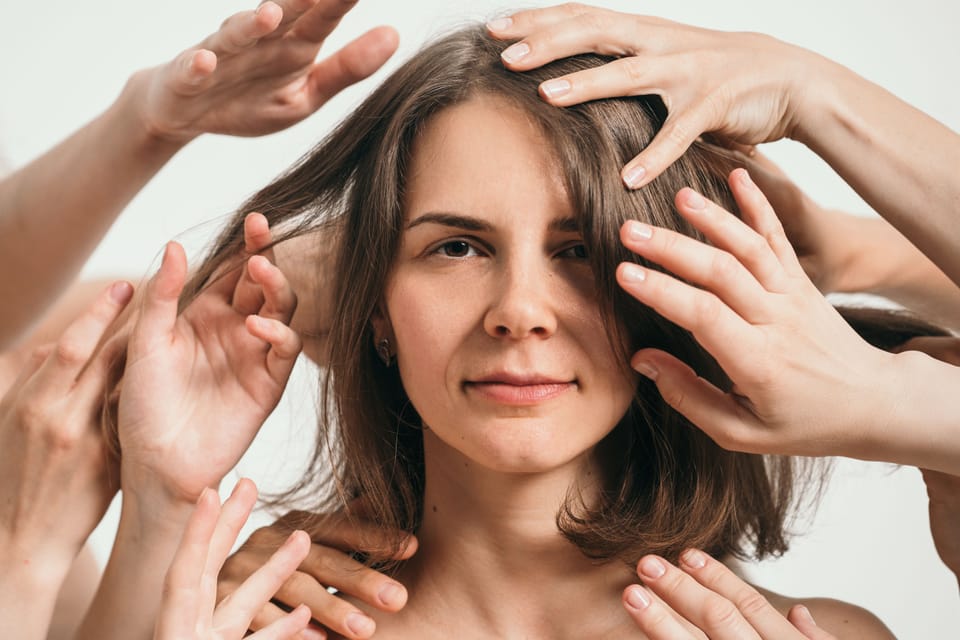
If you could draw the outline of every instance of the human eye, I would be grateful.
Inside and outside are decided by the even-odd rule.
[[[584,260],[588,258],[587,247],[582,243],[575,243],[564,248],[557,253],[557,257],[569,259]]]
[[[479,256],[480,254],[476,247],[468,241],[464,239],[452,239],[444,242],[436,246],[431,252],[432,254],[450,258],[463,258]]]

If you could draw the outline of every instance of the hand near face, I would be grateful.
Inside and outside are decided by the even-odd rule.
[[[884,443],[894,411],[884,409],[892,400],[883,390],[894,355],[875,349],[858,336],[816,289],[804,273],[771,207],[744,169],[737,169],[729,176],[730,185],[746,223],[687,188],[675,198],[679,212],[714,244],[710,246],[674,232],[629,221],[620,234],[626,247],[665,268],[678,277],[627,263],[620,265],[617,278],[626,291],[667,318],[692,332],[697,341],[715,358],[732,381],[734,387],[726,394],[674,357],[660,350],[642,349],[631,359],[635,369],[654,380],[665,400],[725,448],[746,452],[810,455],[844,455],[871,459],[874,443]],[[895,447],[884,454],[898,455]]]
[[[118,341],[110,341],[98,349],[100,341],[131,299],[133,288],[126,282],[117,282],[106,289],[65,331],[56,344],[38,349],[0,403],[0,485],[5,495],[0,501],[0,546],[20,563],[47,571],[61,571],[64,577],[74,558],[103,515],[117,489],[116,482],[110,483],[109,462],[98,420],[107,372],[118,351]]]
[[[250,621],[304,558],[309,548],[309,537],[302,531],[294,531],[259,569],[247,578],[230,597],[218,602],[216,586],[217,575],[242,526],[246,521],[256,501],[257,492],[252,482],[243,478],[221,509],[216,491],[208,490],[203,492],[187,525],[165,581],[162,607],[153,640],[239,640],[244,637],[259,640],[293,639],[310,621],[310,610],[302,604],[257,633],[246,635]]]
[[[382,611],[397,612],[406,604],[407,593],[402,585],[352,558],[349,554],[384,540],[384,532],[374,524],[351,523],[344,515],[332,514],[321,518],[321,524],[308,527],[322,533],[315,539],[306,557],[297,569],[276,592],[275,601],[290,607],[303,603],[309,606],[314,620],[324,627],[347,638],[370,638],[375,630],[375,622],[347,600],[327,592],[328,586]],[[287,537],[294,526],[306,521],[316,522],[317,515],[291,512],[272,525],[257,530],[225,564],[219,578],[218,592],[221,599],[235,592],[243,581],[264,564],[265,560]],[[275,604],[267,602],[253,618],[250,625],[251,630],[263,629],[283,617],[285,611]],[[396,560],[408,559],[416,550],[416,539],[412,535]],[[319,629],[310,627],[319,636],[325,633]]]
[[[178,300],[185,283],[186,262],[183,250],[177,243],[168,244],[160,270],[148,283],[142,310],[131,336],[119,407],[119,434],[123,460],[121,470],[124,490],[142,491],[165,504],[194,503],[204,488],[218,486],[223,476],[235,465],[278,402],[300,350],[300,338],[287,325],[296,307],[296,297],[283,274],[263,255],[250,256],[244,268],[220,274],[178,315]],[[264,230],[267,222],[257,214],[251,214],[247,231],[249,237],[251,224]]]
[[[650,640],[710,639],[715,640],[835,640],[835,636],[818,627],[806,607],[800,605],[794,606],[785,618],[767,599],[718,561],[697,550],[689,550],[682,554],[680,568],[657,556],[646,556],[638,563],[638,574],[646,586],[632,585],[624,589],[623,602],[627,611]]]
[[[711,132],[730,142],[751,145],[790,136],[796,124],[797,103],[804,93],[792,85],[806,75],[799,72],[812,56],[806,51],[760,34],[711,31],[651,17],[633,15],[574,3],[520,12],[488,24],[494,37],[520,40],[502,53],[504,64],[513,71],[526,71],[572,55],[591,52],[617,58],[604,66],[548,80],[539,86],[542,98],[555,106],[568,106],[600,98],[660,94],[669,113],[666,122],[651,144],[625,166],[621,174],[628,187],[636,188],[649,183],[678,158],[703,132]]]
[[[319,63],[314,62],[324,41],[354,3],[340,0],[278,0],[264,2],[255,10],[238,13],[227,19],[218,31],[165,65],[140,72],[131,79],[131,87],[137,112],[149,132],[157,138],[182,143],[206,132],[246,136],[257,136],[279,131],[306,118],[342,89],[367,77],[377,70],[397,48],[397,34],[386,26],[370,31]]]

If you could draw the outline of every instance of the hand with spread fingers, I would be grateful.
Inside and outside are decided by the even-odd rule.
[[[219,594],[221,599],[234,592],[297,527],[314,532],[313,545],[298,569],[275,594],[274,603],[266,604],[252,619],[251,630],[264,628],[282,618],[284,611],[303,603],[310,607],[314,621],[322,627],[311,627],[310,631],[318,637],[329,630],[345,638],[358,639],[371,637],[376,629],[374,621],[346,599],[345,595],[385,612],[397,612],[406,604],[407,592],[401,584],[354,559],[350,554],[380,546],[391,537],[376,525],[348,519],[343,513],[318,516],[301,512],[291,512],[270,526],[259,529],[226,561],[220,574]],[[416,552],[417,540],[411,535],[393,559],[406,560]],[[330,594],[328,587],[334,587],[339,595]]]
[[[246,635],[251,619],[295,570],[309,550],[309,538],[303,531],[293,531],[265,563],[243,581],[229,598],[217,599],[217,576],[242,526],[249,516],[257,497],[256,487],[249,480],[241,479],[221,509],[216,492],[208,489],[203,492],[187,525],[164,584],[162,606],[153,640],[239,640],[246,637],[255,640],[279,640],[295,638],[310,622],[310,609],[301,604],[256,633]]]
[[[28,639],[46,637],[58,591],[82,545],[101,519],[118,487],[115,469],[111,467],[98,420],[107,372],[120,347],[115,340],[99,346],[109,327],[129,303],[134,289],[128,282],[117,282],[108,287],[64,332],[56,344],[38,348],[0,402],[0,603],[0,636]]]
[[[818,625],[807,606],[776,595],[785,614],[773,605],[769,598],[744,581],[723,564],[702,551],[690,549],[681,554],[679,567],[658,556],[647,555],[638,562],[637,572],[644,585],[631,585],[623,591],[623,605],[649,640],[708,640],[836,640],[836,636]],[[894,638],[888,629],[870,613],[848,604],[829,600],[817,599],[806,604],[817,609],[817,615],[826,626],[838,629],[852,617],[857,618],[858,628],[871,630],[870,638]]]
[[[657,349],[641,349],[632,358],[634,368],[654,381],[665,400],[725,448],[751,452],[820,456],[836,455],[909,464],[954,473],[960,471],[960,443],[949,437],[954,428],[922,394],[939,397],[958,375],[957,368],[914,351],[892,354],[873,347],[856,334],[805,275],[776,215],[745,169],[733,170],[728,181],[743,216],[742,221],[688,188],[676,195],[677,210],[711,242],[712,246],[673,232],[629,221],[620,236],[626,248],[663,267],[667,273],[626,262],[618,268],[618,281],[629,294],[687,330],[713,355],[733,384],[726,392],[700,377],[677,358]],[[927,372],[923,387],[912,381],[918,372]]]
[[[239,460],[279,401],[300,350],[300,338],[288,325],[296,307],[296,297],[282,272],[264,255],[252,255],[241,264],[227,265],[178,313],[187,267],[182,246],[168,243],[159,272],[149,281],[130,337],[118,409],[118,435],[122,456],[120,476],[124,496],[118,533],[101,585],[78,637],[129,637],[152,627],[158,604],[135,594],[159,592],[159,581],[169,564],[183,528],[200,494],[208,487],[215,488]],[[270,242],[270,232],[262,215],[249,214],[246,230],[247,242],[261,248]]]
[[[355,3],[338,0],[267,0],[254,10],[240,12],[226,19],[220,29],[196,46],[186,50],[165,65],[140,72],[131,78],[130,87],[139,116],[150,133],[160,139],[182,143],[205,132],[247,136],[257,136],[282,130],[307,117],[343,89],[369,76],[382,66],[397,47],[397,33],[390,27],[372,29],[319,63],[315,60],[325,40]]]
[[[960,185],[954,168],[960,165],[960,135],[847,68],[810,51],[762,34],[711,30],[569,2],[560,6],[522,11],[490,22],[487,27],[496,38],[514,42],[502,52],[503,63],[513,71],[526,71],[574,54],[591,52],[613,57],[607,65],[547,80],[539,86],[543,99],[561,108],[600,98],[654,94],[661,96],[668,113],[658,134],[622,169],[622,179],[629,188],[639,188],[656,178],[705,132],[736,148],[786,138],[798,140],[820,156],[880,214],[897,228],[956,283],[960,283],[960,225],[956,224]]]

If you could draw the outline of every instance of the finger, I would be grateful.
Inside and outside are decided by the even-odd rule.
[[[254,336],[269,343],[271,347],[266,355],[266,365],[267,373],[274,382],[281,384],[285,382],[291,371],[302,348],[302,342],[298,333],[278,320],[252,315],[247,317],[246,322],[247,330]]]
[[[346,553],[337,549],[314,544],[307,558],[300,564],[300,571],[313,577],[322,584],[333,587],[342,592],[355,597],[380,610],[392,612],[401,610],[407,601],[407,591],[401,584],[370,568],[352,558]]]
[[[23,365],[14,381],[3,393],[3,403],[13,400],[21,396],[21,392],[30,382],[33,377],[40,369],[54,351],[56,345],[53,343],[47,343],[34,348],[26,359]]]
[[[667,606],[641,585],[631,585],[624,590],[622,600],[626,609],[638,626],[650,640],[681,640],[699,638],[676,618]],[[700,638],[704,638],[701,633]]]
[[[300,530],[291,534],[281,547],[269,558],[267,562],[250,576],[229,596],[218,606],[214,614],[214,621],[217,628],[232,629],[235,634],[239,634],[248,628],[253,618],[274,595],[283,584],[297,569],[310,550],[310,540],[308,535]],[[308,614],[303,626],[310,621]]]
[[[739,168],[731,172],[728,181],[735,199],[746,221],[764,241],[766,245],[759,245],[755,249],[756,255],[750,253],[740,256],[741,260],[756,258],[757,264],[755,268],[747,264],[764,285],[768,286],[764,276],[757,272],[762,269],[769,269],[770,286],[776,287],[775,281],[783,283],[782,273],[799,276],[803,271],[795,252],[785,233],[784,228],[770,203],[745,169]],[[767,259],[767,249],[777,258],[779,268]]]
[[[768,292],[758,283],[756,278],[733,255],[671,230],[655,227],[636,221],[628,221],[621,229],[621,239],[624,246],[639,255],[662,266],[682,278],[707,289],[715,294],[727,305],[740,315],[752,320],[762,311],[769,296]]]
[[[52,352],[41,367],[35,380],[39,384],[43,384],[45,388],[52,389],[59,395],[67,392],[88,365],[97,347],[107,330],[127,306],[133,295],[133,288],[131,283],[120,281],[110,285],[99,295],[88,309],[68,326],[57,342]]]
[[[267,37],[271,39],[278,38],[288,33],[291,29],[302,16],[316,5],[318,0],[272,0],[279,6],[282,16],[279,26]],[[321,1],[329,2],[332,0],[322,0]]]
[[[177,317],[179,297],[185,284],[187,270],[186,257],[182,246],[175,242],[170,242],[166,246],[160,268],[147,284],[144,291],[143,306],[131,339],[131,346],[142,344],[149,344],[156,340],[168,339],[173,330]]]
[[[252,278],[249,272],[249,259],[244,265],[240,276],[236,284],[231,302],[232,307],[239,313],[245,315],[259,312],[264,302],[263,288]],[[249,254],[253,255],[257,254],[272,241],[272,236],[267,219],[261,213],[253,212],[245,216],[244,229],[245,251]],[[273,259],[268,256],[268,260]]]
[[[277,320],[285,324],[289,323],[296,309],[297,303],[297,297],[292,287],[281,270],[270,262],[265,256],[255,255],[248,260],[247,269],[250,279],[262,290],[264,301],[262,307],[258,309],[258,314],[261,318]]]
[[[318,44],[322,43],[340,22],[344,15],[353,8],[358,0],[321,0],[300,16],[292,26],[291,31],[295,35]]]
[[[253,46],[257,42],[277,29],[283,17],[283,11],[276,3],[267,1],[260,5],[256,10],[240,12],[231,16],[224,21],[218,31],[207,38],[200,46],[209,50],[219,57],[238,53]]]
[[[402,538],[399,549],[393,549],[398,532],[385,529],[377,523],[364,519],[364,506],[360,499],[351,502],[351,510],[356,516],[350,517],[343,513],[327,514],[320,515],[301,511],[290,511],[277,521],[293,529],[300,528],[315,532],[313,539],[315,544],[335,548],[348,553],[358,552],[398,560],[407,560],[416,552],[418,545],[417,537],[407,532],[399,532]]]
[[[240,532],[256,502],[257,490],[253,482],[247,478],[241,478],[223,505],[209,545],[204,574],[206,580],[202,594],[202,610],[213,611],[217,600],[217,578]]]
[[[728,450],[757,452],[764,444],[756,442],[757,435],[766,434],[770,431],[761,428],[755,415],[746,409],[734,395],[725,393],[708,381],[698,376],[694,370],[674,356],[658,350],[645,349],[636,353],[631,359],[632,368],[654,382],[663,400],[704,432],[720,446]]]
[[[762,338],[757,336],[752,326],[736,313],[714,294],[687,284],[667,274],[631,263],[621,263],[617,270],[617,281],[626,292],[664,317],[692,333],[698,342],[715,357],[732,377],[737,378],[726,366],[737,362],[737,358],[730,356],[747,352],[760,346],[757,342]]]
[[[921,336],[912,338],[896,348],[894,352],[899,353],[910,350],[919,351],[939,360],[960,367],[960,338],[952,336]]]
[[[735,603],[705,587],[676,567],[657,556],[649,555],[641,559],[638,565],[638,573],[643,580],[646,587],[663,599],[676,613],[704,632],[712,640],[760,640],[761,636],[749,623],[738,609]],[[786,627],[791,627],[782,616],[781,620]],[[789,638],[788,635],[770,637]]]
[[[544,100],[556,106],[568,106],[602,98],[656,94],[663,94],[665,85],[670,80],[662,76],[664,65],[652,64],[637,56],[628,56],[610,62],[600,67],[579,71],[542,82],[537,89]]]
[[[343,89],[370,76],[382,66],[396,50],[399,42],[397,33],[392,27],[378,27],[360,36],[326,59],[315,65],[308,77],[309,102],[313,109],[318,108]]]
[[[309,607],[315,620],[323,626],[348,638],[355,639],[365,639],[373,635],[376,625],[373,619],[345,600],[328,592],[325,586],[307,573],[296,571],[277,592],[274,599],[290,607],[303,603]]]
[[[637,54],[637,17],[595,8],[534,30],[517,42],[506,48],[501,54],[501,60],[510,70],[525,71],[542,66],[552,61],[584,53],[594,53],[610,56],[628,56]]]
[[[628,188],[637,189],[649,183],[684,154],[703,132],[709,130],[711,120],[709,105],[666,105],[670,112],[662,127],[647,147],[643,150],[622,169],[621,176],[624,183]]]
[[[836,640],[835,636],[817,626],[815,621],[807,608],[803,605],[795,605],[790,610],[787,617],[788,621],[801,633],[809,640]]]
[[[685,602],[679,609],[675,600],[667,600],[680,613],[686,616],[688,609],[706,625],[712,621],[719,626],[728,626],[726,620],[738,620],[730,623],[730,628],[752,629],[765,638],[802,638],[801,634],[755,589],[740,578],[721,562],[696,549],[688,549],[681,556],[682,571],[670,566],[665,574],[655,582],[663,582],[668,589],[671,582],[685,585],[677,590],[677,599]],[[695,595],[703,592],[720,596],[712,602],[698,607]],[[663,597],[662,591],[653,585],[652,589]],[[694,581],[704,589],[693,588]],[[727,607],[731,604],[735,609],[736,614]],[[746,627],[739,623],[741,619],[746,621]],[[712,638],[709,628],[704,628]]]
[[[200,595],[202,577],[209,549],[209,544],[215,529],[220,509],[219,499],[214,490],[205,489],[201,494],[182,535],[180,543],[166,575],[162,598],[162,609],[157,623],[158,631],[157,636],[162,638],[187,637],[196,626],[202,605]]]
[[[295,634],[304,630],[310,622],[311,613],[308,607],[301,605],[273,622],[257,632],[245,637],[249,640],[284,640],[289,638],[293,638]]]
[[[254,631],[263,630],[268,628],[284,618],[297,609],[303,607],[310,613],[309,607],[305,605],[299,605],[290,611],[286,611],[275,604],[271,602],[266,604],[254,617],[250,623],[249,629]],[[326,631],[312,625],[298,632],[294,637],[300,640],[324,640],[328,637]]]
[[[491,34],[500,39],[519,39],[539,30],[580,16],[589,11],[590,7],[573,3],[566,4],[545,8],[520,11],[488,22],[487,27]]]

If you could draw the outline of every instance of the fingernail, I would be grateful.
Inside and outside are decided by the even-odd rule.
[[[626,263],[623,268],[622,272],[624,279],[630,282],[637,282],[635,283],[643,282],[646,278],[646,271],[638,265],[630,263]]]
[[[694,549],[688,549],[681,556],[681,560],[688,566],[694,569],[698,569],[703,568],[706,564],[706,558],[702,552]]]
[[[389,606],[395,606],[403,604],[405,600],[405,589],[401,586],[395,583],[388,583],[379,591],[378,596],[382,604]]]
[[[355,635],[365,637],[371,635],[374,631],[376,626],[373,620],[367,616],[359,613],[354,612],[349,614],[346,618],[345,622],[348,629]]]
[[[817,626],[815,621],[808,609],[803,605],[798,605],[797,610],[800,616],[804,618],[807,622],[815,626]]]
[[[209,488],[205,487],[201,492],[197,500],[197,504],[198,504],[202,501],[209,490]]]
[[[649,606],[650,602],[649,598],[643,588],[637,585],[633,585],[627,590],[626,599],[628,604],[635,609],[642,610]]]
[[[649,379],[654,381],[658,378],[659,372],[652,364],[646,361],[639,361],[633,364],[634,371],[635,370]]]
[[[705,208],[706,202],[702,195],[692,189],[688,189],[685,195],[685,203],[688,208],[694,210],[701,210]]]
[[[743,186],[751,188],[755,187],[755,184],[750,177],[749,173],[745,168],[740,170],[739,180]]]
[[[572,86],[570,82],[564,79],[554,79],[542,83],[540,89],[546,97],[552,99],[568,94]]]
[[[638,165],[631,168],[623,174],[623,180],[627,187],[636,188],[640,186],[643,179],[646,174],[646,171],[644,167]]]
[[[650,226],[640,222],[634,221],[630,221],[627,228],[629,239],[637,241],[646,240],[652,237],[652,229]]]
[[[508,63],[513,63],[518,61],[530,53],[530,47],[525,43],[521,42],[510,46],[501,53],[501,58]]]
[[[133,292],[133,288],[130,283],[123,281],[119,281],[112,285],[109,292],[110,298],[117,304],[124,304],[128,302]]]
[[[645,577],[651,579],[657,579],[663,576],[666,572],[666,568],[661,561],[656,558],[649,557],[643,559],[640,564],[640,573]]]
[[[503,31],[507,30],[512,26],[513,22],[512,18],[508,17],[499,18],[489,21],[486,26],[491,31]]]

